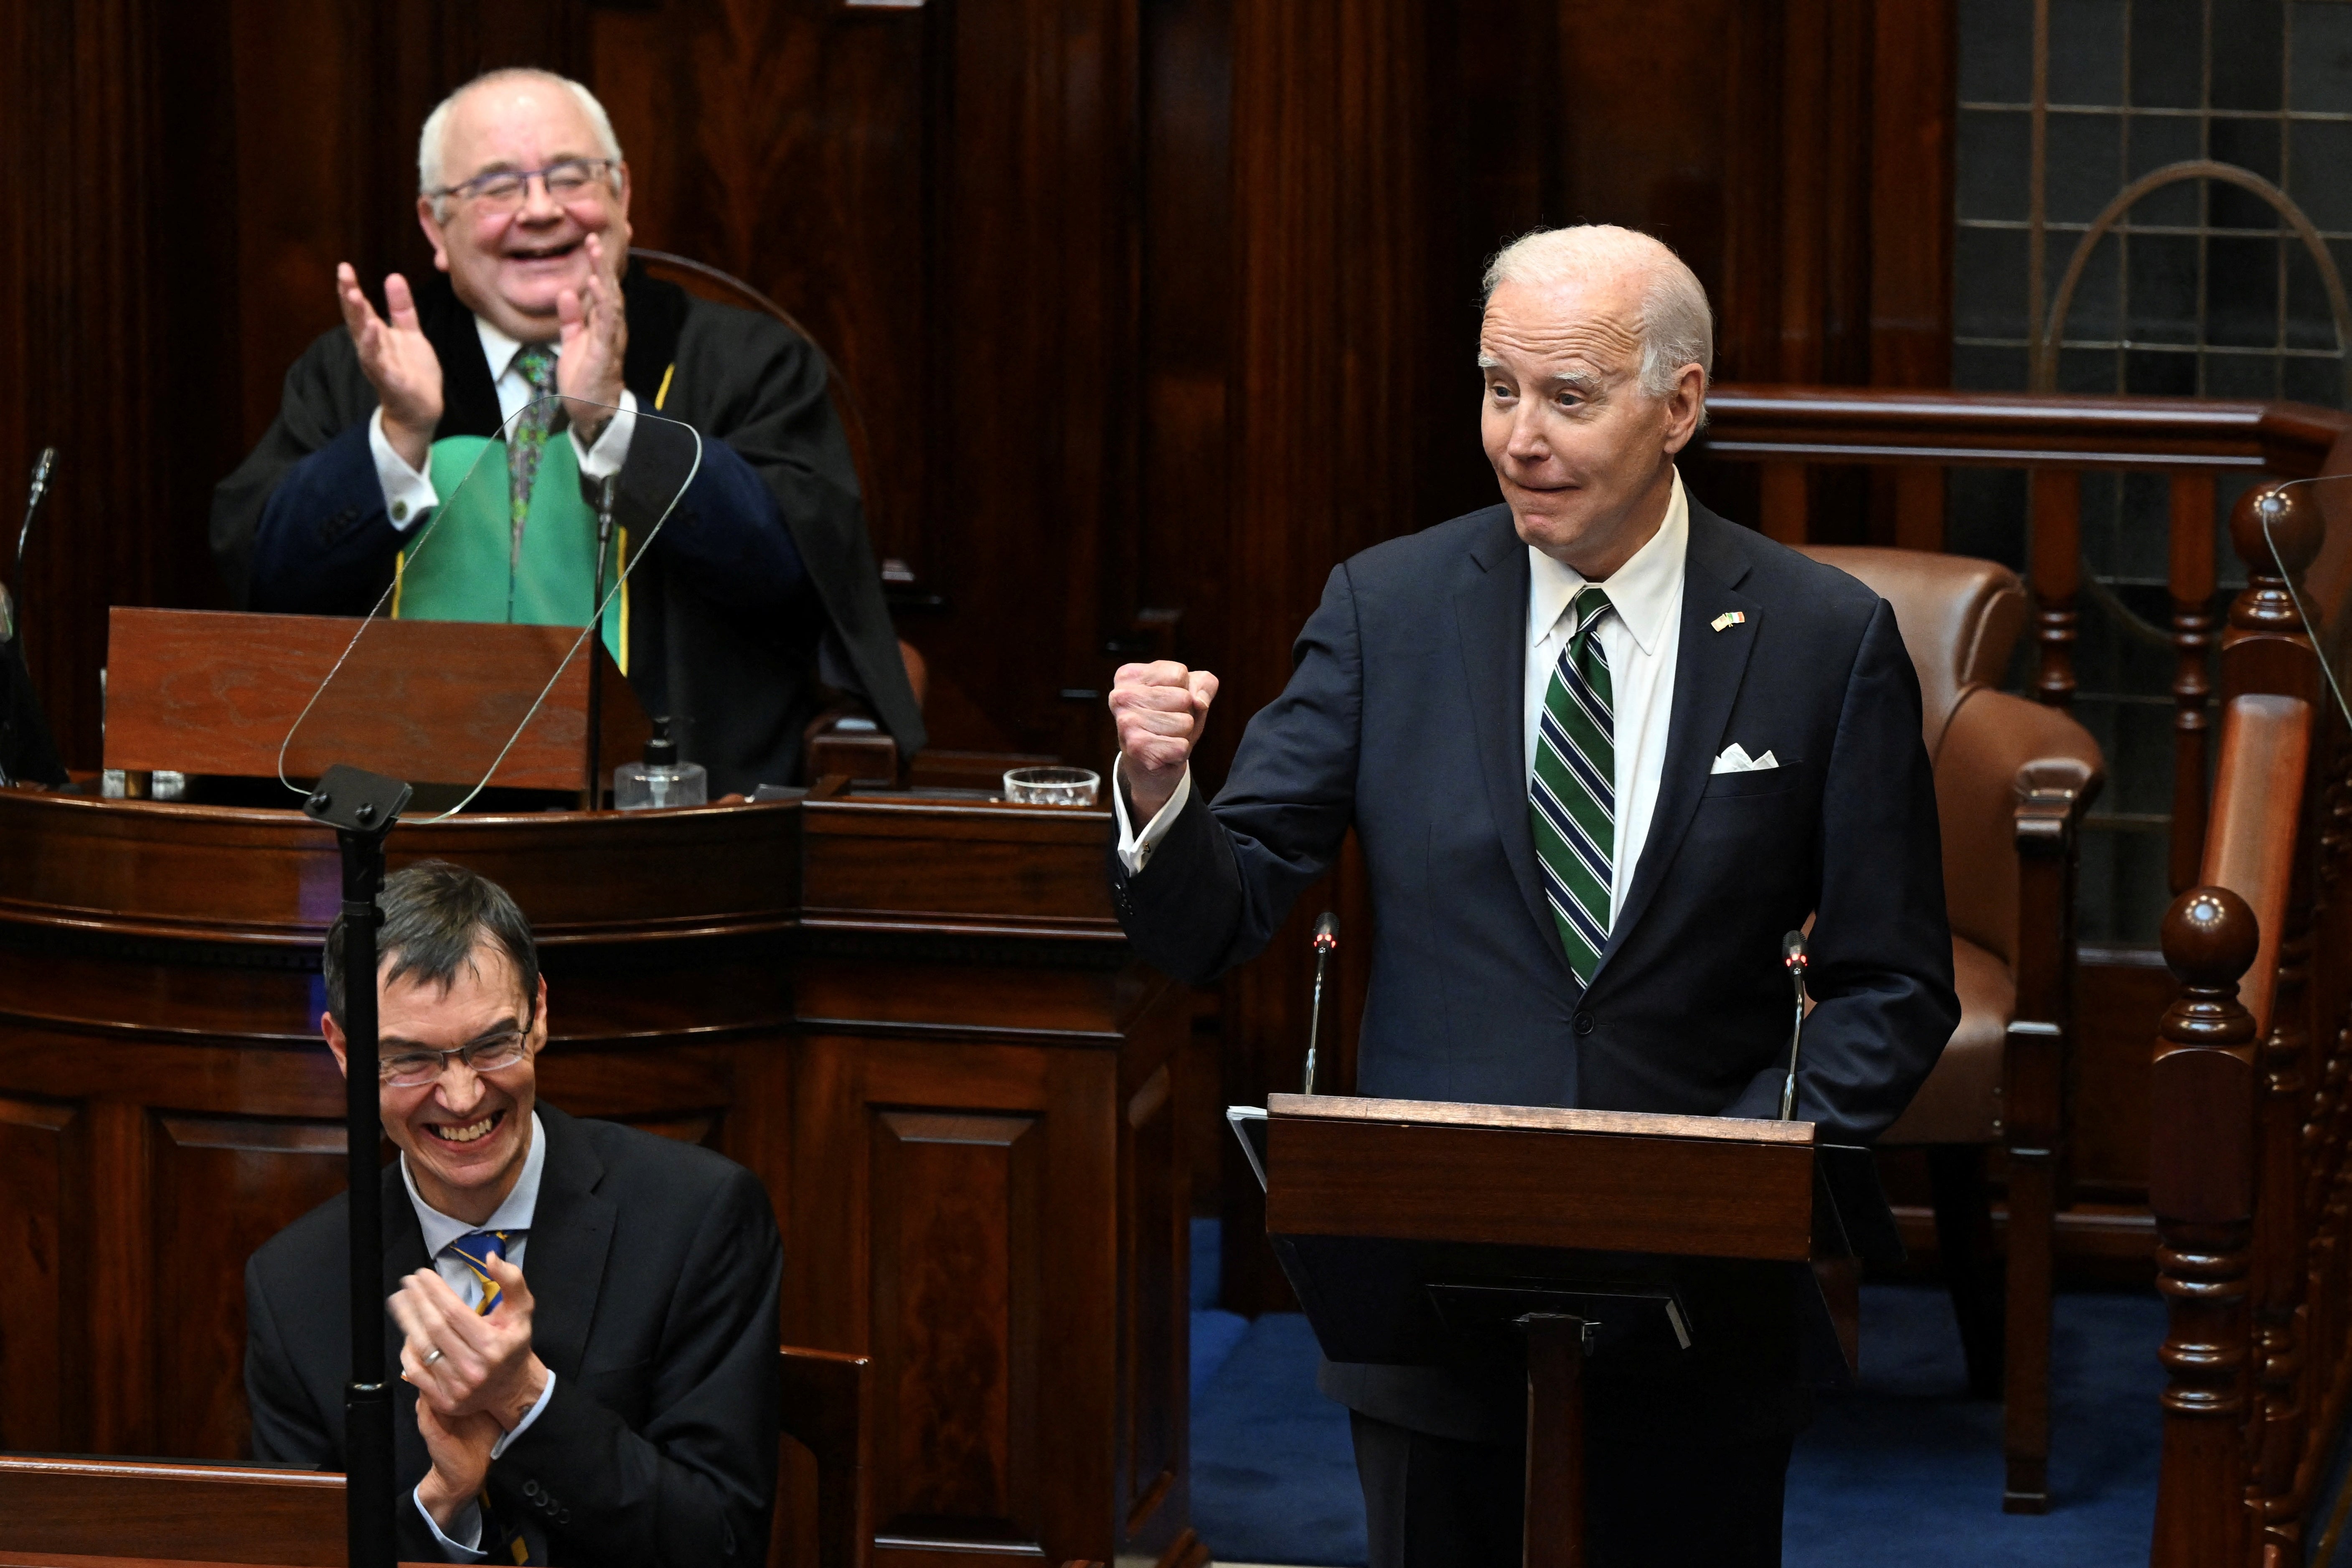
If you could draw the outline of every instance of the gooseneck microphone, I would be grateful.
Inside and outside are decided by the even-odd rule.
[[[36,515],[49,488],[57,456],[57,447],[47,446],[42,449],[32,471],[28,499],[15,554],[9,586],[14,601],[13,635],[0,635],[0,642],[16,640],[22,650],[22,619],[24,600],[22,584],[23,563],[30,531]]]
[[[1316,954],[1316,968],[1310,1014],[1310,1030],[1304,1073],[1302,1093],[1314,1094],[1319,1021],[1328,961],[1337,945],[1337,922],[1335,913],[1327,910],[1317,919],[1311,944]]]
[[[1807,939],[1801,930],[1791,930],[1783,935],[1782,960],[1790,975],[1794,997],[1794,1014],[1791,1031],[1789,1068],[1781,1102],[1780,1120],[1792,1121],[1795,1104],[1799,1045],[1805,1010],[1806,995],[1805,975],[1808,964]]]

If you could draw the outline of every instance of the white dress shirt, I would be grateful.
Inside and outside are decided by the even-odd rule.
[[[519,1268],[522,1266],[547,1156],[543,1125],[534,1111],[530,1149],[515,1187],[488,1220],[478,1226],[442,1214],[422,1199],[404,1152],[400,1168],[436,1272],[471,1307],[478,1307],[484,1292],[469,1264],[453,1249],[453,1244],[476,1231],[505,1231],[509,1236],[503,1256]],[[449,1563],[485,1562],[488,1553],[480,1548],[481,1519],[478,1503],[469,1500],[452,1519],[446,1531],[436,1523],[418,1498],[415,1503]],[[494,1460],[541,1415],[552,1392],[556,1374],[550,1370],[541,1394],[520,1422],[494,1443],[490,1454]]]
[[[1612,687],[1617,840],[1612,858],[1612,922],[1624,900],[1649,830],[1660,787],[1672,710],[1688,537],[1687,502],[1677,471],[1664,518],[1655,534],[1603,584],[1614,612],[1601,619],[1592,635],[1607,656]],[[1530,781],[1544,701],[1559,656],[1577,630],[1572,611],[1575,596],[1588,583],[1579,572],[1530,546],[1528,647],[1524,677],[1523,760]]]
[[[1665,515],[1656,533],[1605,583],[1614,611],[1593,632],[1609,659],[1612,677],[1618,841],[1612,858],[1612,918],[1622,904],[1649,829],[1659,790],[1672,712],[1688,535],[1687,499],[1676,470]],[[1532,781],[1536,739],[1545,698],[1559,654],[1574,633],[1572,602],[1587,581],[1578,573],[1529,545],[1528,644],[1523,679],[1523,768]],[[1132,830],[1115,760],[1110,794],[1120,833],[1117,852],[1130,875],[1140,873],[1190,797],[1189,765],[1170,799],[1139,835]]]
[[[369,441],[391,522],[405,534],[440,500],[426,469],[413,468],[392,447],[383,429],[383,411],[380,405],[369,421]],[[515,363],[523,345],[478,315],[475,321],[487,364],[494,368],[494,383],[503,422],[509,422],[532,400],[532,388]],[[582,476],[597,480],[618,471],[625,462],[631,442],[637,403],[635,394],[624,388],[614,414],[592,447],[582,444],[576,425],[570,433]],[[548,345],[561,359],[561,342]]]

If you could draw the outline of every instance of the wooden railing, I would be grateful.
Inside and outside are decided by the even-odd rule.
[[[2345,1420],[2352,1362],[2352,1273],[2347,1273],[2347,1140],[2352,1130],[2352,1021],[2345,1014],[2352,960],[2352,906],[2344,896],[2352,799],[2345,787],[2352,750],[2286,579],[2306,577],[2327,531],[2308,488],[2275,499],[2264,488],[2240,500],[2231,531],[2251,582],[2231,608],[2219,661],[2223,713],[2216,784],[2195,888],[2179,897],[2165,920],[2162,946],[2181,991],[2159,1026],[2151,1074],[2151,1199],[2158,1231],[2158,1283],[2168,1305],[2161,1471],[2152,1562],[2171,1568],[2280,1568],[2328,1558],[2310,1538]]]
[[[1945,548],[1946,468],[1956,467],[2017,468],[2030,472],[2029,584],[2035,599],[2036,696],[2053,706],[2069,704],[2077,686],[2073,657],[2080,618],[2082,476],[2089,471],[2158,473],[2169,479],[2169,634],[2175,651],[2175,745],[2169,865],[2173,890],[2193,883],[2203,848],[2211,697],[2210,669],[2214,631],[2216,483],[2225,476],[2267,474],[2285,479],[2352,470],[2352,416],[2305,405],[1724,384],[1710,393],[1704,451],[1713,458],[1760,464],[1760,528],[1771,538],[1794,544],[1811,538],[1809,468],[1859,465],[1893,468],[1892,525],[1881,541],[1929,551]],[[2352,509],[2352,486],[2340,498]]]

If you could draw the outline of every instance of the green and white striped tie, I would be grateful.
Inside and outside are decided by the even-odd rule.
[[[1544,891],[1579,983],[1589,984],[1606,944],[1612,912],[1612,868],[1616,847],[1612,688],[1607,656],[1592,631],[1612,607],[1604,588],[1587,585],[1575,599],[1576,626],[1552,672],[1539,724],[1530,789],[1531,818]]]

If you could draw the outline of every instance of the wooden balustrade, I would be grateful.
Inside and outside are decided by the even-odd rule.
[[[2231,540],[2249,574],[2221,637],[2221,731],[2215,787],[2192,889],[2177,899],[2163,925],[2164,953],[2182,990],[2159,1027],[2152,1071],[2151,1203],[2158,1230],[2159,1286],[2168,1301],[2163,1453],[2152,1562],[2164,1566],[2284,1568],[2305,1562],[2352,1389],[2352,1277],[2347,1277],[2347,1072],[2351,1072],[2352,910],[2342,897],[2351,745],[2290,585],[2319,558],[2326,528],[2310,490],[2250,489],[2231,513]]]
[[[2175,891],[2193,883],[2206,836],[2205,786],[2210,757],[2216,484],[2223,475],[2271,474],[2285,479],[2352,470],[2352,416],[2303,405],[2169,399],[1725,385],[1710,393],[1705,451],[1712,458],[1760,465],[1760,527],[1770,538],[1795,544],[1810,538],[1808,468],[1822,465],[1893,466],[1893,528],[1874,531],[1879,542],[1927,549],[1944,548],[1944,470],[1957,466],[2020,468],[2031,473],[2027,575],[2035,598],[2036,696],[2064,706],[2076,691],[2074,653],[2081,618],[2081,476],[2090,471],[2160,473],[2169,479],[2168,630],[2175,652],[2175,763],[2169,868]],[[2338,500],[2352,511],[2352,485]]]

